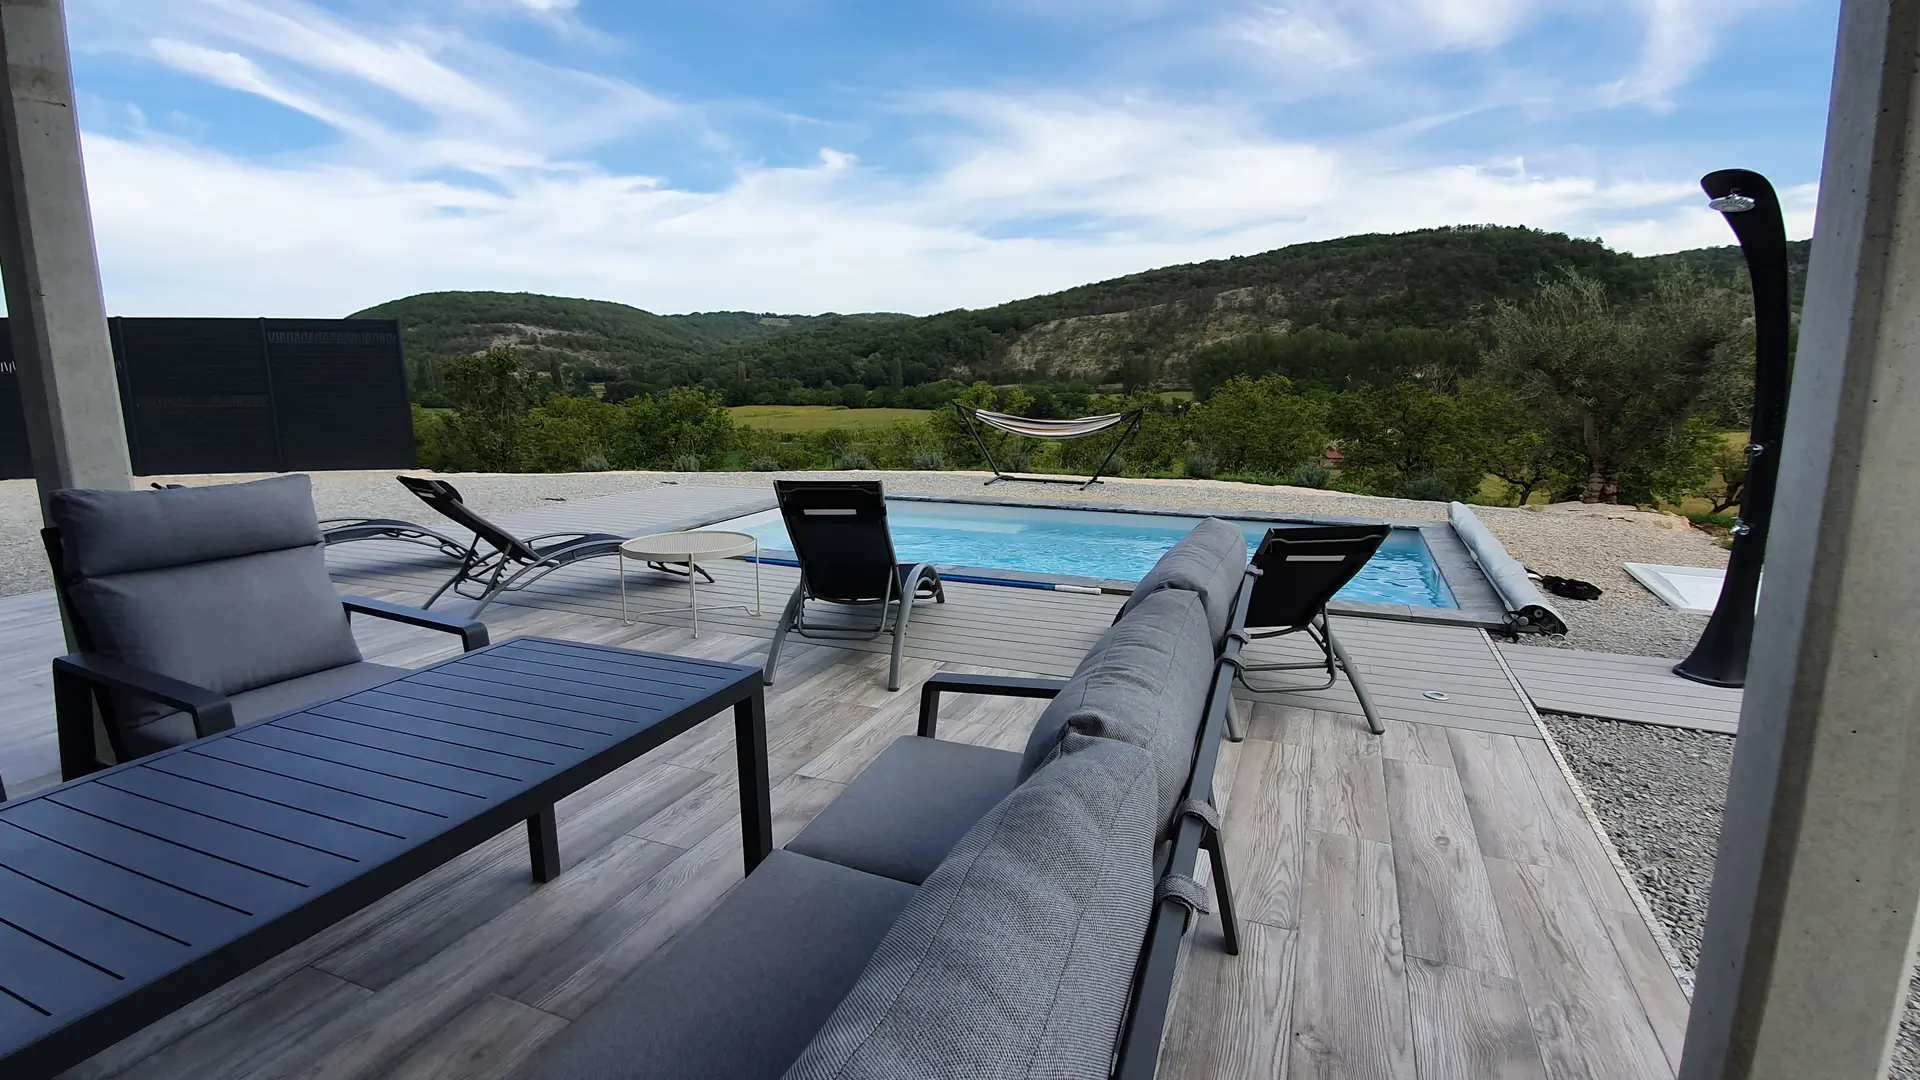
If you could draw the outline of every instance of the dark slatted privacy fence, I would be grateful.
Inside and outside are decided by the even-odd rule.
[[[109,322],[134,473],[142,475],[414,467],[415,459],[399,326],[390,320],[117,318]],[[0,479],[32,476],[17,370],[4,320],[0,318]]]

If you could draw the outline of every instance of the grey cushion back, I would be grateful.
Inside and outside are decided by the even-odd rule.
[[[1154,896],[1152,763],[1140,749],[1102,739],[1054,761],[994,807],[960,842],[899,916],[857,982],[786,1075],[787,1080],[1093,1078],[1107,1077]]]
[[[1208,616],[1199,595],[1181,589],[1162,589],[1147,596],[1101,638],[1075,674],[1037,720],[1022,758],[1023,779],[1060,752],[1066,738],[1112,738],[1146,750],[1154,763],[1160,819],[1169,820],[1191,772],[1198,733],[1217,665]]]
[[[1204,602],[1215,645],[1224,639],[1231,617],[1232,606],[1245,575],[1248,558],[1246,537],[1238,527],[1218,518],[1206,518],[1167,552],[1138,584],[1120,612],[1121,619],[1152,594],[1163,589],[1179,589],[1196,593]]]
[[[146,491],[63,490],[50,497],[49,513],[59,533],[64,589],[87,634],[91,651],[230,695],[362,660],[327,570],[307,476],[288,476],[242,484]],[[113,717],[123,728],[148,723],[169,712],[167,707],[131,697],[115,697]]]

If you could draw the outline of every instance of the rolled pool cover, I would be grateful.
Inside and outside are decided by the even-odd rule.
[[[1462,503],[1452,502],[1449,510],[1451,526],[1472,555],[1508,610],[1509,625],[1515,632],[1561,634],[1568,632],[1565,620],[1531,579],[1523,565],[1513,558],[1470,509]]]

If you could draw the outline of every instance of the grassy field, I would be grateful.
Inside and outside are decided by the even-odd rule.
[[[892,408],[849,409],[841,406],[771,405],[734,406],[729,410],[736,425],[780,432],[799,432],[820,431],[835,428],[858,431],[881,429],[899,422],[924,420],[929,414],[923,410]]]

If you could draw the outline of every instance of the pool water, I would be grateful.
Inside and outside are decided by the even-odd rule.
[[[936,564],[1138,581],[1168,549],[1200,521],[1192,517],[898,500],[888,500],[888,520],[897,557],[904,562],[932,562]],[[1458,606],[1418,529],[1396,528],[1361,572],[1336,595],[1344,600],[1441,608]],[[777,509],[711,526],[754,534],[768,552],[791,551],[791,543]],[[1245,533],[1250,553],[1274,522],[1234,521]]]

